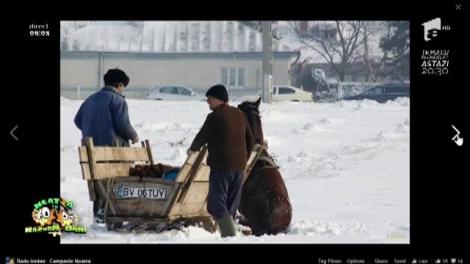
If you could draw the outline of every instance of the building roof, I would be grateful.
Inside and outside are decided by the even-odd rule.
[[[175,52],[235,52],[262,51],[262,33],[238,21],[61,21],[61,50],[90,50],[130,52],[134,51],[151,52]],[[288,51],[293,50],[286,41],[273,39],[273,51]]]

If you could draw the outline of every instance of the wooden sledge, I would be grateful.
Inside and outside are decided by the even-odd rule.
[[[91,183],[89,189],[91,201],[95,199],[97,195],[105,198],[105,222],[108,229],[115,229],[121,227],[123,223],[154,225],[162,224],[169,226],[178,222],[191,224],[199,223],[207,230],[214,231],[214,226],[211,218],[206,208],[209,186],[209,178],[210,170],[206,163],[207,155],[207,146],[202,147],[201,151],[195,152],[187,158],[177,174],[175,181],[166,180],[159,178],[143,178],[128,175],[130,168],[139,163],[154,164],[152,154],[148,140],[142,143],[142,147],[95,147],[91,138],[87,138],[84,146],[79,146],[79,155],[83,178]],[[248,174],[264,148],[257,144],[253,150],[248,161],[246,175]]]

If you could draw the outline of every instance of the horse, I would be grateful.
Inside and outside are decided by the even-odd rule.
[[[265,148],[258,159],[255,163],[250,173],[243,184],[239,211],[242,216],[240,223],[249,226],[253,234],[257,236],[265,234],[276,234],[282,232],[286,232],[292,217],[292,210],[286,186],[276,164]],[[256,143],[264,146],[264,139],[259,108],[261,97],[257,101],[253,102],[244,101],[237,107],[245,114]]]

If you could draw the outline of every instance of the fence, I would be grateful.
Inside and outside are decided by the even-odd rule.
[[[379,82],[338,82],[336,83],[329,83],[327,91],[320,91],[315,93],[315,101],[320,102],[332,102],[341,100],[346,97],[352,96],[364,93],[368,89],[374,86],[383,84]]]
[[[85,99],[97,91],[96,87],[82,87],[79,85],[72,87],[61,87],[61,96],[62,96],[68,99],[75,100],[83,100]],[[132,87],[134,88],[125,89],[124,92],[126,98],[137,99],[141,99],[145,98],[145,97],[151,89],[147,88],[136,88]]]
[[[96,87],[84,87],[77,85],[78,86],[65,87],[61,87],[61,96],[73,100],[83,100],[85,99],[97,91]],[[130,87],[124,90],[125,98],[134,99],[144,99],[154,88]],[[248,88],[236,88],[228,87],[228,91],[230,100],[236,99],[245,96],[255,95],[259,94],[258,89]],[[194,92],[204,96],[209,87],[185,85],[180,86],[191,88]],[[175,86],[173,85],[166,85],[169,86]],[[165,85],[159,85],[162,86],[167,86]]]

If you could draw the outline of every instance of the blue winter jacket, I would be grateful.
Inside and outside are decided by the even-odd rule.
[[[123,95],[118,92],[114,87],[106,86],[87,98],[80,107],[74,119],[75,124],[82,132],[82,140],[88,137],[92,137],[95,146],[129,146],[129,141],[137,137],[137,133],[130,124],[127,103]]]

